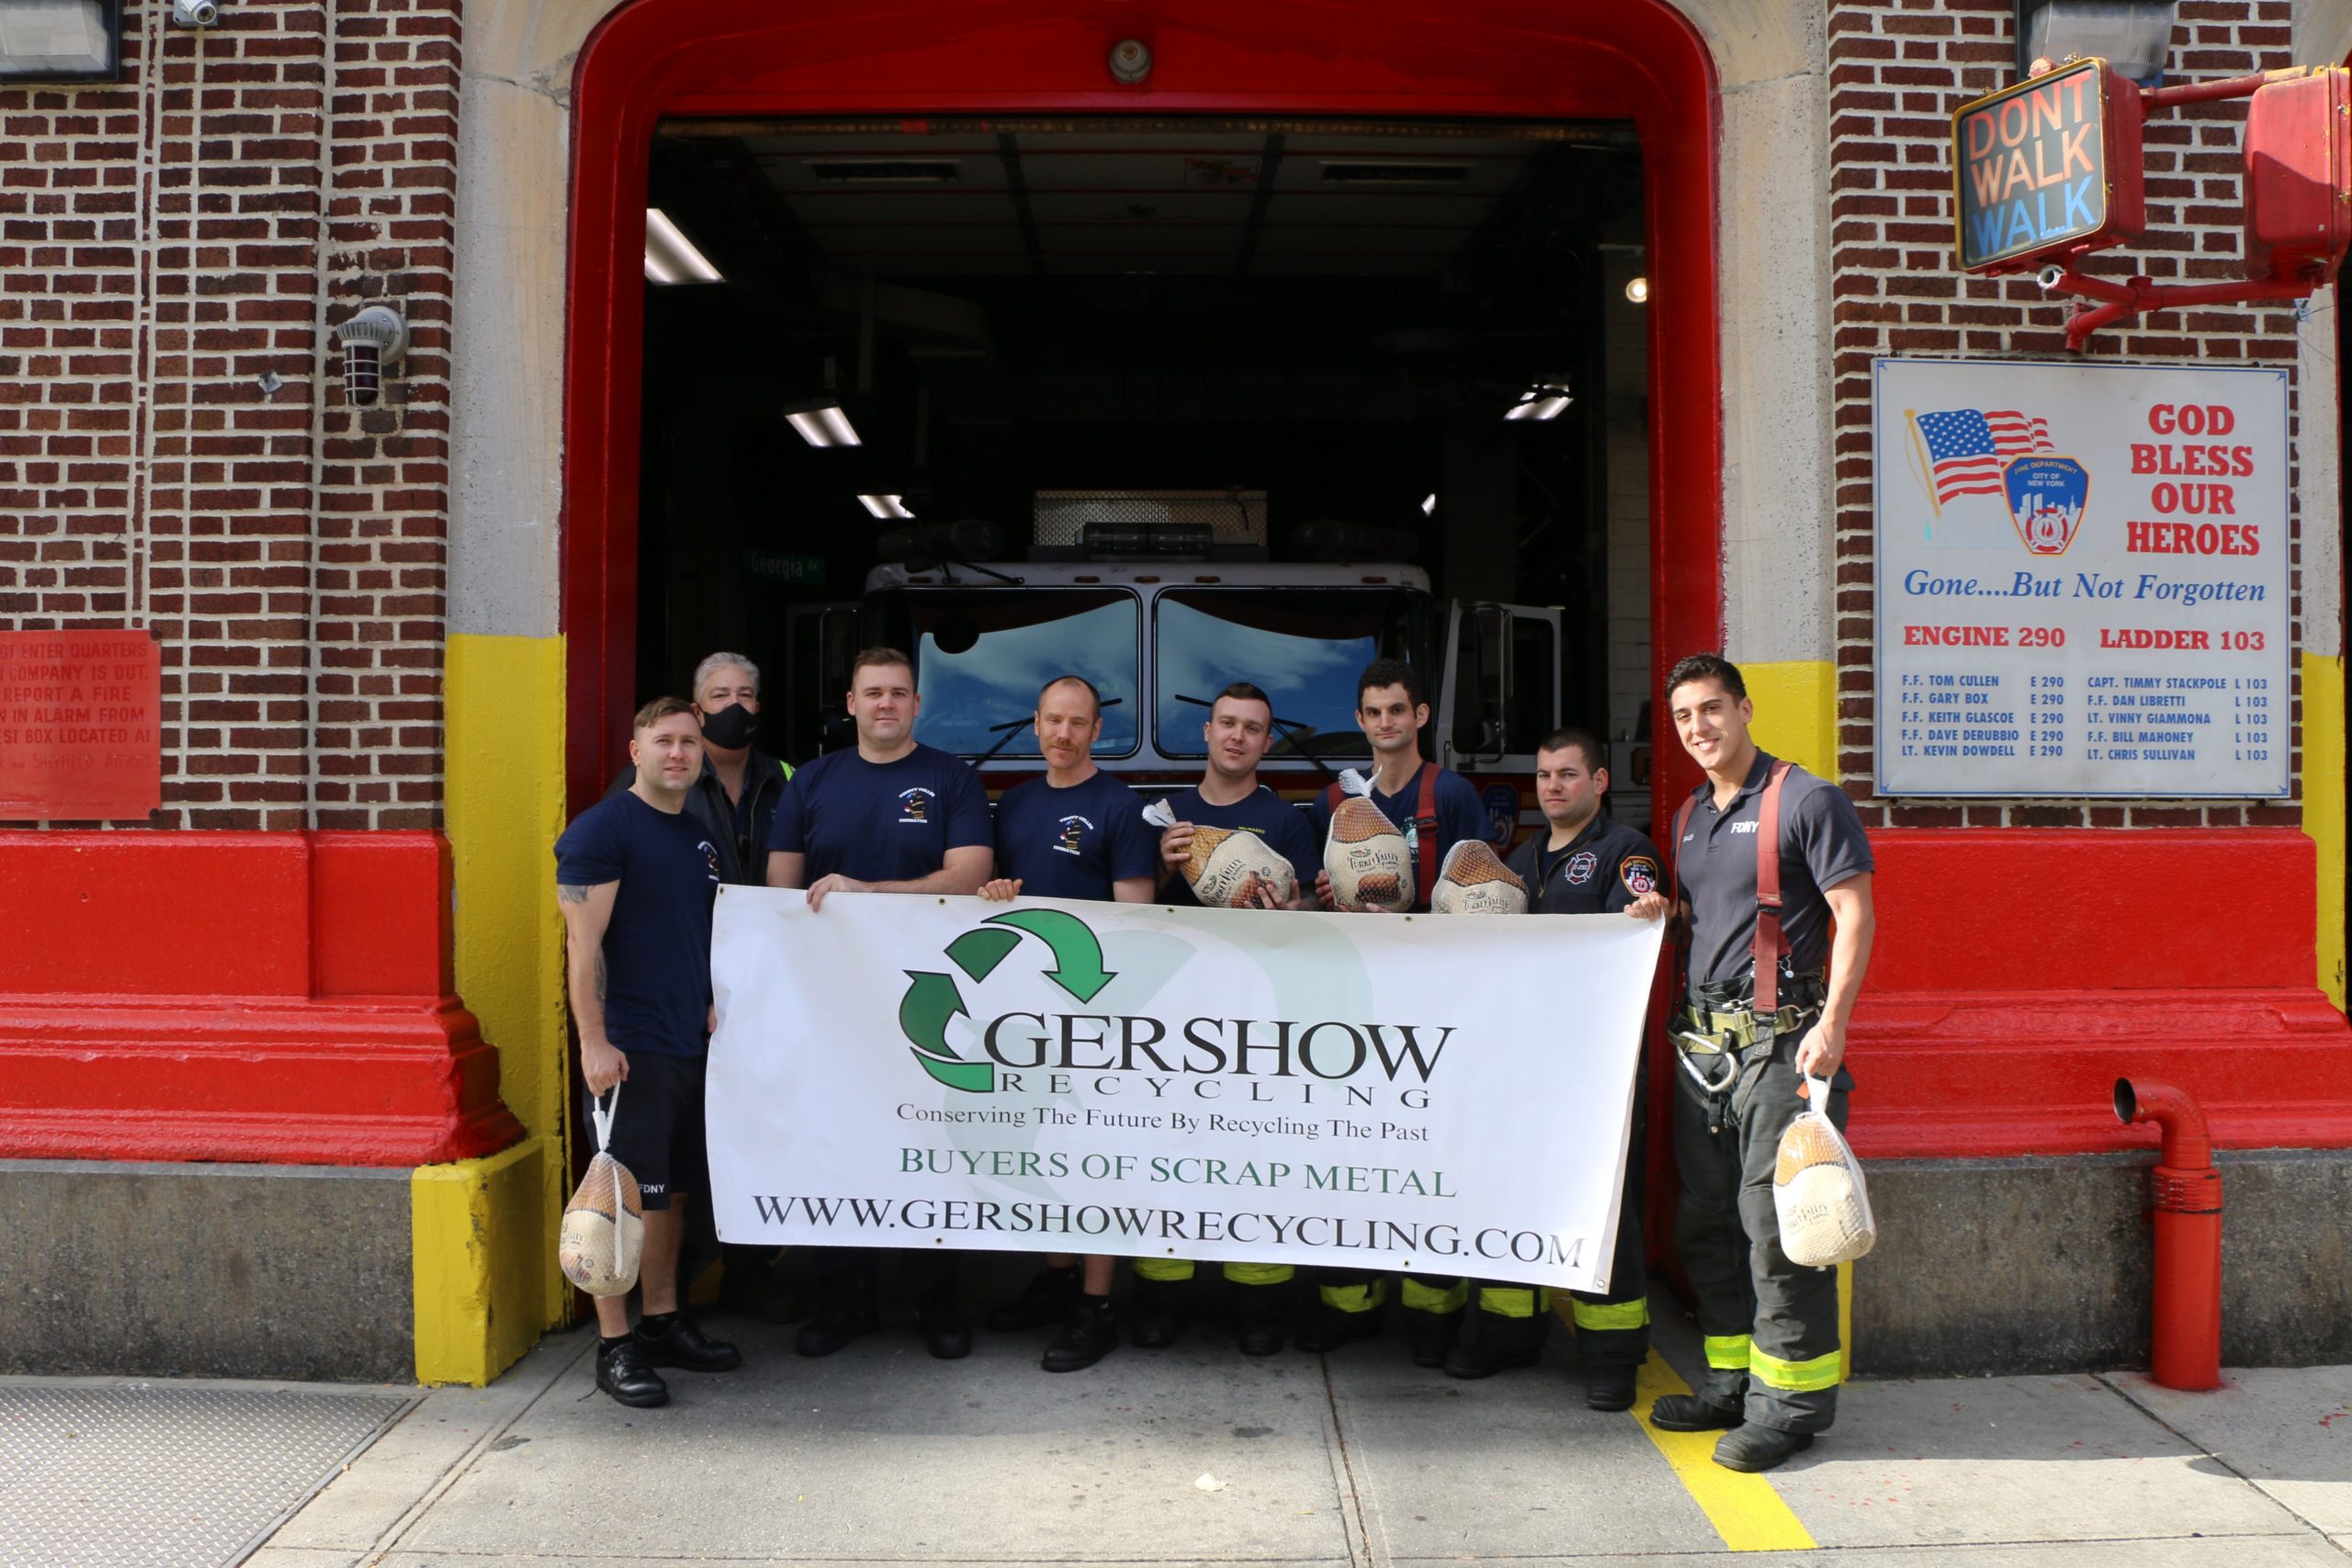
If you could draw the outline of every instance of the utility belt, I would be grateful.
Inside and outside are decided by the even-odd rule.
[[[1780,1036],[1795,1034],[1820,1013],[1826,994],[1824,974],[1781,975],[1777,988],[1781,1005],[1770,1013],[1754,1010],[1751,987],[1746,983],[1692,987],[1674,1012],[1667,1031],[1687,1072],[1709,1093],[1726,1092],[1747,1060],[1770,1055]]]

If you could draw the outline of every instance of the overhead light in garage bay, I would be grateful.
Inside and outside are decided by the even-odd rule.
[[[916,515],[904,505],[902,494],[858,494],[857,499],[871,515],[878,519],[909,520]]]
[[[644,276],[647,282],[664,285],[725,282],[724,277],[668,216],[658,208],[647,208]]]
[[[1550,421],[1557,418],[1570,404],[1572,400],[1567,388],[1560,384],[1539,384],[1530,388],[1505,412],[1503,418],[1508,421]]]
[[[787,406],[784,412],[787,423],[813,447],[854,447],[861,445],[861,439],[837,400],[826,399]]]

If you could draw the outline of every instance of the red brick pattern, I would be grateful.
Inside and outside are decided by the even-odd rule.
[[[251,829],[432,827],[439,821],[447,455],[447,362],[459,31],[457,0],[236,0],[209,32],[170,27],[159,0],[131,0],[124,21],[130,79],[117,87],[0,90],[0,626],[150,626],[164,650],[164,781],[156,826]],[[347,408],[331,326],[379,298],[408,316],[413,346],[378,409]]]
[[[2009,804],[1871,800],[1873,743],[1871,359],[1894,354],[2064,359],[2064,305],[2048,300],[2030,278],[1972,279],[1952,270],[1950,113],[1962,104],[2015,78],[2010,0],[1832,0],[1828,17],[1836,468],[1837,635],[1841,773],[1870,823],[1882,826],[2155,826],[2301,823],[2300,805],[2120,805],[2068,801]],[[2136,247],[2091,262],[2087,271],[2121,277],[2143,272],[2159,282],[2236,278],[2240,274],[2238,133],[2246,107],[2242,100],[2156,111],[2145,125],[2148,236]],[[2293,374],[2296,347],[2292,308],[2222,307],[2146,316],[2092,340],[2091,355],[2140,361],[2282,363]],[[2290,0],[2181,0],[2172,43],[2173,80],[2223,77],[2290,65]],[[2290,544],[2296,644],[2301,646],[2301,507]],[[2300,687],[2293,745],[2300,777]]]

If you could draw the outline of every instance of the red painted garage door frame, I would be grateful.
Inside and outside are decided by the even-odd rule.
[[[599,795],[623,749],[633,696],[642,312],[642,224],[650,136],[662,118],[734,115],[1230,114],[1629,119],[1638,127],[1645,162],[1651,276],[1652,619],[1657,659],[1722,644],[1721,417],[1715,236],[1718,95],[1712,60],[1690,23],[1657,0],[1585,6],[1505,4],[1413,10],[1380,0],[1271,6],[1216,0],[1184,6],[1182,20],[1129,4],[902,6],[852,1],[797,15],[766,0],[637,0],[611,15],[584,47],[576,74],[566,400],[562,620],[568,660],[567,790],[575,810]],[[1107,51],[1127,36],[1150,44],[1155,62],[1145,86],[1121,86],[1106,70]],[[1661,746],[1661,801],[1696,781],[1687,759]]]

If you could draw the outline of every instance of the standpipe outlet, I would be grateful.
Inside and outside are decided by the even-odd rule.
[[[2118,1078],[2113,1092],[2115,1112],[2123,1123],[2154,1122],[2162,1134],[2160,1156],[2149,1178],[2154,1238],[2152,1375],[2159,1385],[2198,1392],[2220,1387],[2222,1181],[2211,1161],[2211,1144],[2201,1111],[2185,1091],[2165,1083]]]

